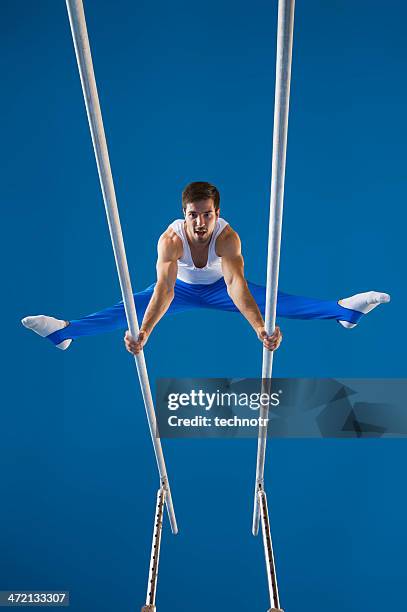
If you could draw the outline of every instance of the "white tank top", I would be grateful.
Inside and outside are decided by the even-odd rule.
[[[178,267],[177,278],[184,282],[191,284],[211,284],[223,277],[221,262],[221,258],[216,253],[215,247],[217,238],[223,230],[229,223],[223,219],[218,217],[209,245],[207,264],[202,268],[197,268],[194,264],[184,227],[185,219],[177,219],[169,225],[181,239],[183,247],[183,253],[180,259],[178,259]]]

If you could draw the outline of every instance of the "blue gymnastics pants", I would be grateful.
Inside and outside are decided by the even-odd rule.
[[[233,312],[239,312],[227,292],[226,284],[222,278],[212,284],[208,285],[186,283],[178,279],[176,280],[174,298],[166,314],[173,314],[194,309],[212,309]],[[363,314],[357,311],[342,307],[335,301],[330,301],[291,295],[279,291],[277,303],[277,316],[298,319],[333,319],[357,323]],[[84,336],[95,335],[120,329],[126,329],[127,325],[123,302],[116,305],[94,313],[77,320],[71,320],[70,325],[49,335],[48,339],[56,345],[66,339],[73,339]],[[147,307],[152,296],[155,283],[142,291],[134,294],[137,314],[140,326]],[[265,311],[265,287],[248,282],[249,288],[263,315]]]

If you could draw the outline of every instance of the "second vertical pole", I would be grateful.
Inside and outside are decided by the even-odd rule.
[[[266,296],[265,329],[270,336],[275,329],[282,224],[286,157],[292,57],[294,13],[295,0],[279,0],[278,13],[276,73],[273,143],[271,192],[270,201],[269,235],[268,250]],[[253,520],[252,530],[254,535],[258,534],[260,516],[258,498],[258,493],[264,489],[264,472],[267,432],[267,426],[259,428]],[[272,375],[273,353],[263,348],[262,380],[268,385]],[[262,405],[260,409],[260,416],[265,420],[268,416],[268,407]]]

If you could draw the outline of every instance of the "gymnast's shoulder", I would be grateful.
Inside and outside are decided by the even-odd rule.
[[[240,238],[237,232],[228,224],[219,235],[216,241],[216,251],[217,255],[221,257],[226,255],[236,255],[240,254],[241,250],[241,243]]]
[[[177,259],[182,256],[183,250],[182,241],[173,228],[170,225],[161,235],[158,241],[157,249],[160,255],[170,259]]]

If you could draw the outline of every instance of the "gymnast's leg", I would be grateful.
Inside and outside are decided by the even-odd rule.
[[[84,336],[96,335],[126,328],[127,324],[123,302],[91,314],[79,319],[67,321],[43,315],[25,317],[22,321],[23,325],[49,340],[60,349],[66,350],[74,339]],[[174,288],[174,298],[166,314],[172,314],[196,307],[194,300],[194,295],[183,287],[184,284],[177,281]],[[142,291],[134,294],[137,315],[140,325],[154,290],[155,283]]]
[[[282,292],[278,292],[277,305],[277,316],[299,319],[333,319],[337,321],[344,327],[349,329],[355,327],[363,316],[370,312],[378,305],[390,301],[390,296],[385,293],[371,291],[362,293],[340,300],[324,300],[287,294]],[[265,312],[265,289],[258,286],[253,286],[253,291],[258,295],[261,302],[261,311]],[[249,283],[249,287],[253,284]]]
[[[354,327],[364,315],[380,304],[391,300],[388,294],[371,291],[340,300],[324,300],[299,296],[278,292],[277,307],[277,316],[286,318],[305,319],[334,319],[347,328]],[[226,285],[222,279],[209,286],[205,295],[206,307],[229,311],[238,311],[227,292]],[[265,309],[266,288],[248,281],[248,287],[264,317]]]

